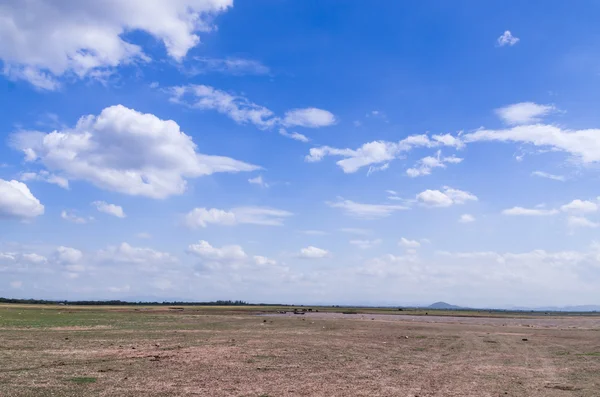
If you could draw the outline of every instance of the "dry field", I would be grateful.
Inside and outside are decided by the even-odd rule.
[[[581,317],[523,316],[512,317],[456,316],[417,315],[313,313],[302,315],[257,315],[258,308],[235,309],[188,307],[184,309],[50,306],[0,305],[0,396],[345,396],[600,396],[600,316]]]

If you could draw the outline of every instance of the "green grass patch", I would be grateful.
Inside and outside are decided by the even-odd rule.
[[[587,353],[582,353],[576,354],[579,356],[599,356],[600,358],[600,352],[589,352]]]

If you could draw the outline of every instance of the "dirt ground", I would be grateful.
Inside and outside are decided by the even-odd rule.
[[[81,310],[66,308],[29,308],[14,306],[0,308],[0,396],[329,396],[549,396],[600,396],[600,317],[535,317],[503,318],[322,313],[262,315],[232,311],[209,312],[201,310]]]

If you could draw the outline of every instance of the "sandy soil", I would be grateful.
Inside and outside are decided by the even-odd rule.
[[[304,316],[314,318],[343,319],[354,320],[359,319],[363,320],[396,321],[426,323],[453,324],[478,325],[507,326],[519,326],[537,328],[582,329],[600,329],[600,316],[571,315],[567,316],[546,316],[538,315],[535,317],[493,317],[475,316],[471,317],[461,316],[412,315],[402,314],[350,314],[323,312],[306,312]],[[282,317],[280,316],[293,317],[300,316],[292,312],[288,312],[284,314],[265,314],[269,316]]]
[[[135,313],[135,327],[85,328],[84,324],[67,329],[57,327],[0,329],[0,396],[383,396],[495,396],[600,396],[600,330],[598,319],[591,317],[522,319],[421,316],[312,314],[271,316],[235,315],[148,315]]]

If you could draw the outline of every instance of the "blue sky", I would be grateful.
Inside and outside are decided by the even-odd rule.
[[[257,302],[373,304],[422,304],[440,300],[476,306],[596,304],[600,271],[598,165],[600,161],[599,96],[600,74],[598,4],[591,1],[565,2],[377,2],[181,0],[169,2],[132,0],[120,3],[104,0],[96,3],[0,0],[0,109],[0,165],[0,296],[81,299],[241,299]]]

